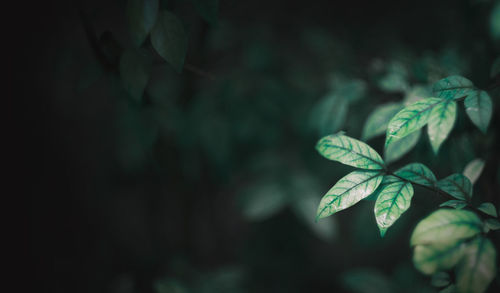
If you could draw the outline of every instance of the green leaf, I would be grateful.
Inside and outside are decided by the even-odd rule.
[[[493,204],[489,202],[487,202],[480,204],[476,209],[484,213],[493,217],[498,217],[498,216],[496,208]]]
[[[492,102],[490,97],[487,92],[483,91],[477,91],[467,97],[464,102],[466,112],[472,122],[485,134],[492,116]]]
[[[451,281],[450,279],[450,275],[448,273],[444,272],[438,272],[434,274],[433,273],[431,280],[431,284],[436,287],[443,287],[449,285]]]
[[[347,114],[348,108],[348,101],[337,95],[333,94],[334,95],[328,95],[319,101],[313,108],[311,112],[310,120],[313,127],[317,129],[319,134],[322,136],[337,132],[340,128],[344,125]]]
[[[411,163],[399,169],[395,173],[396,175],[405,179],[411,182],[431,187],[435,185],[437,180],[435,176],[429,168],[424,165],[420,163]]]
[[[126,50],[121,57],[119,66],[120,76],[123,84],[128,93],[137,101],[140,101],[150,76],[152,65],[152,61],[149,55],[145,52],[137,50]]]
[[[455,76],[450,76],[442,79],[437,82],[433,85],[433,92],[436,97],[448,99],[458,99],[468,95],[475,91],[475,87],[471,81],[461,76],[453,75]]]
[[[408,135],[403,138],[392,143],[384,149],[384,158],[386,163],[390,163],[399,159],[405,155],[409,152],[415,147],[419,140],[421,135],[421,131],[419,130]]]
[[[387,131],[385,146],[386,147],[393,143],[418,130],[427,124],[431,112],[434,107],[443,102],[443,99],[435,98],[425,98],[427,99],[420,100],[404,108],[393,117],[389,123]]]
[[[438,292],[440,293],[457,293],[456,285],[452,284],[443,289]]]
[[[316,148],[319,153],[327,159],[336,161],[351,166],[363,169],[371,169],[373,170],[385,168],[384,162],[378,153],[365,143],[347,136],[340,134],[325,136],[317,142]]]
[[[367,119],[363,129],[362,140],[365,141],[382,134],[385,133],[390,120],[394,115],[402,109],[402,105],[399,103],[388,103],[379,106],[371,113]]]
[[[473,184],[475,183],[481,174],[484,167],[485,162],[481,159],[474,159],[474,160],[468,163],[464,169],[463,173],[471,182]]]
[[[464,255],[462,260],[457,267],[456,272],[456,284],[459,292],[485,292],[489,285],[496,275],[496,251],[494,246],[490,240],[484,237],[478,237],[468,244],[464,252]]]
[[[500,221],[499,221],[496,219],[490,218],[485,220],[485,224],[487,228],[492,230],[496,230],[500,229]]]
[[[428,275],[433,274],[439,271],[451,269],[453,267],[459,262],[463,254],[465,247],[464,241],[457,241],[457,242],[422,245],[417,245],[414,250],[413,261],[416,268],[423,273]]]
[[[196,9],[203,19],[204,19],[209,23],[213,25],[217,24],[218,14],[218,10],[219,0],[192,0]]]
[[[379,171],[363,171],[359,170],[350,173],[338,181],[327,193],[321,200],[317,212],[316,220],[323,218],[350,207],[371,194],[375,191],[382,181],[384,175]]]
[[[243,214],[246,219],[250,221],[261,221],[269,218],[284,208],[287,203],[287,193],[278,183],[270,181],[263,181],[249,187],[242,192],[241,201]]]
[[[354,102],[360,99],[365,95],[367,86],[365,81],[357,79],[345,79],[341,78],[332,82],[333,92],[337,95],[350,102]]]
[[[449,200],[439,205],[439,207],[451,207],[457,209],[461,209],[467,206],[467,204],[465,201],[461,200]]]
[[[347,292],[360,293],[383,293],[394,292],[394,289],[390,279],[385,275],[381,272],[377,270],[369,268],[358,268],[346,272],[340,275],[341,281],[343,287]]]
[[[497,57],[494,61],[492,66],[491,69],[490,74],[490,78],[492,78],[499,74],[500,74],[500,57]]]
[[[442,190],[454,197],[460,200],[469,200],[472,196],[472,185],[469,179],[463,175],[457,173],[449,176],[441,180],[437,183],[437,187]]]
[[[443,244],[450,244],[462,239],[469,238],[481,232],[482,228],[482,222],[476,214],[472,212],[463,210],[445,209],[439,209],[419,222],[412,234],[410,242],[412,246],[416,245]]]
[[[376,201],[381,191],[386,187],[391,184],[398,182],[403,182],[402,180],[394,176],[390,175],[385,175],[381,183],[376,190],[376,191],[369,196],[363,199],[366,200]]]
[[[127,5],[127,15],[128,21],[133,42],[138,46],[142,44],[153,27],[157,18],[159,6],[159,0],[128,0]]]
[[[498,41],[500,40],[500,4],[498,1],[495,6],[493,8],[491,12],[490,19],[490,30],[491,36],[493,40]]]
[[[429,137],[434,153],[438,153],[439,148],[451,131],[454,125],[456,118],[456,102],[452,100],[447,100],[442,103],[438,104],[431,112],[429,119],[428,126],[428,133]]]
[[[174,67],[177,72],[181,72],[183,67],[187,48],[187,36],[185,33],[184,28],[180,20],[173,14],[167,11],[163,11],[158,14],[158,19],[151,32],[151,39],[152,45],[161,57]]]
[[[400,181],[400,182],[393,183],[386,186],[381,190],[375,204],[374,210],[377,223],[382,237],[384,236],[387,230],[410,206],[414,190],[411,184],[412,183]]]

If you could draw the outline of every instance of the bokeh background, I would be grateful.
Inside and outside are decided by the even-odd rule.
[[[200,17],[191,1],[173,0],[161,1],[161,7],[175,12],[190,35],[185,69],[179,75],[156,55],[144,96],[139,101],[128,96],[115,70],[103,67],[94,53],[85,23],[92,25],[92,33],[112,59],[132,45],[125,15],[126,0],[52,1],[17,6],[23,20],[10,42],[23,57],[14,67],[15,89],[25,110],[17,119],[28,127],[19,150],[29,163],[23,165],[24,186],[32,191],[23,204],[29,209],[29,254],[32,260],[29,282],[40,292],[184,293],[188,292],[437,292],[428,279],[413,268],[408,238],[419,219],[433,211],[444,199],[417,187],[411,207],[381,239],[373,213],[374,202],[368,200],[315,224],[314,219],[319,199],[352,168],[322,158],[313,148],[321,136],[342,130],[352,137],[360,138],[366,118],[380,103],[407,102],[429,95],[429,84],[454,73],[465,76],[483,90],[491,86],[490,69],[500,49],[500,3],[491,0],[395,1],[290,1],[268,0],[241,1],[219,0],[219,21],[212,25]],[[486,168],[474,187],[476,199],[499,204],[499,92],[489,91],[496,107],[487,135],[482,134],[472,125],[460,107],[455,128],[435,157],[424,134],[412,152],[393,162],[393,169],[416,160],[430,167],[439,178],[461,171],[474,157],[486,160]],[[383,136],[367,141],[382,154]],[[497,276],[489,290],[498,293],[500,282]],[[499,235],[491,235],[498,251]]]

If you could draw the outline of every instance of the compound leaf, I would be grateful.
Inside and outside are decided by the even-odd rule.
[[[436,82],[433,86],[433,91],[434,95],[441,98],[450,99],[458,99],[468,95],[475,91],[475,87],[471,81],[461,76],[453,75],[455,76],[450,76],[442,79]]]
[[[492,102],[490,97],[487,92],[483,91],[477,91],[467,97],[464,102],[466,112],[471,121],[485,134],[492,116]]]
[[[187,36],[185,33],[184,28],[180,20],[173,14],[167,11],[163,11],[158,14],[158,19],[151,32],[151,44],[161,57],[174,67],[177,72],[181,72],[183,67],[187,48]]]
[[[485,292],[489,284],[494,278],[496,274],[496,251],[492,242],[488,239],[484,237],[478,237],[468,244],[465,249],[463,257],[456,270],[457,287],[459,292]]]
[[[153,27],[157,18],[159,6],[159,0],[128,0],[127,5],[127,13],[128,21],[133,42],[138,46],[142,44]]]
[[[412,183],[400,181],[400,182],[393,183],[386,186],[381,190],[375,204],[374,210],[377,223],[382,237],[384,236],[387,230],[410,206],[414,190],[411,184]]]
[[[481,174],[482,171],[484,167],[485,162],[481,159],[474,159],[474,160],[468,163],[464,169],[463,173],[471,182],[473,184],[475,183]]]
[[[384,162],[377,152],[365,143],[347,136],[340,134],[335,134],[333,135],[329,135],[319,140],[316,146],[317,151],[323,156],[328,159],[340,162],[347,165],[364,169],[384,169]]]
[[[353,205],[373,193],[381,183],[384,176],[380,171],[367,171],[357,170],[359,171],[354,171],[342,178],[333,186],[321,200],[317,212],[316,220],[317,219],[323,218],[345,209]]]
[[[449,176],[441,180],[437,183],[437,187],[442,190],[446,192],[452,196],[460,200],[469,200],[472,196],[472,185],[469,179],[463,175],[457,173]]]
[[[456,118],[456,102],[452,100],[447,100],[442,103],[438,104],[431,112],[427,128],[429,137],[434,153],[438,152],[439,148],[451,131],[454,125]]]
[[[462,239],[469,238],[481,232],[482,230],[482,223],[478,216],[474,213],[469,211],[452,209],[439,209],[419,222],[412,234],[410,242],[412,246],[416,245],[445,244],[450,244]]]
[[[386,132],[387,127],[392,117],[402,109],[402,105],[399,103],[388,103],[379,106],[369,115],[364,126],[362,134],[362,140],[368,140],[374,137],[382,134]]]

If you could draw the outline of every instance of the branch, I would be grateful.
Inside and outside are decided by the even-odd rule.
[[[386,174],[389,175],[393,176],[397,178],[406,182],[408,182],[424,188],[428,190],[432,191],[445,197],[449,199],[457,199],[450,194],[440,189],[432,187],[415,182],[399,176],[390,171],[386,171]]]

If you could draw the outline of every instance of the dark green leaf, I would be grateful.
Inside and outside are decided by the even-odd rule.
[[[431,284],[436,287],[443,287],[449,285],[451,280],[450,281],[450,276],[448,273],[444,272],[438,272],[434,274],[433,273],[431,280]]]
[[[449,200],[445,202],[439,205],[441,206],[438,207],[451,207],[457,209],[461,209],[467,206],[467,204],[465,201],[461,200]]]
[[[402,181],[393,183],[386,186],[381,190],[375,204],[374,210],[377,223],[382,237],[384,236],[387,230],[410,206],[412,197],[414,192],[411,183]]]
[[[387,148],[391,144],[418,130],[426,125],[428,121],[433,108],[444,101],[443,99],[435,98],[426,98],[406,107],[394,116],[389,123],[387,131],[385,146]]]
[[[374,137],[385,133],[390,120],[394,115],[402,109],[402,105],[399,103],[387,103],[389,104],[384,104],[378,107],[370,114],[365,123],[362,136],[362,140],[368,140]]]
[[[476,209],[484,213],[493,217],[498,217],[498,216],[496,208],[493,204],[489,202],[487,202],[480,204]]]
[[[453,174],[441,180],[437,183],[437,187],[446,192],[452,196],[460,200],[469,200],[472,196],[472,185],[469,179],[463,175],[456,173],[458,174]]]
[[[500,57],[497,57],[493,63],[492,68],[491,66],[490,77],[492,78],[499,74],[500,74]]]
[[[487,92],[483,91],[476,91],[467,97],[464,102],[466,112],[472,122],[484,133],[486,133],[492,114],[492,102],[490,97]]]
[[[183,67],[187,48],[187,36],[185,33],[184,28],[180,20],[173,14],[167,11],[163,11],[158,14],[158,19],[151,32],[151,41],[154,48],[162,58],[172,65],[177,72],[181,72]]]
[[[482,228],[482,222],[476,214],[472,212],[463,210],[447,209],[439,209],[419,222],[412,234],[410,242],[412,246],[416,245],[445,244],[451,244],[456,242],[459,240],[469,238],[481,232]]]
[[[378,153],[365,143],[347,136],[340,134],[325,136],[317,142],[316,149],[321,155],[328,159],[340,162],[344,164],[363,169],[384,169],[384,162]]]
[[[457,267],[456,272],[456,283],[459,292],[475,292],[480,293],[486,291],[490,282],[493,280],[496,274],[496,251],[494,246],[489,239],[482,237],[478,237],[468,244],[465,249],[463,258]]]
[[[399,169],[395,173],[396,175],[401,177],[412,182],[423,185],[433,187],[436,183],[436,178],[432,171],[424,165],[420,163],[411,163]]]
[[[318,207],[316,219],[323,218],[345,209],[355,204],[375,191],[382,181],[384,175],[377,171],[360,171],[362,170],[352,172],[339,180],[327,193],[322,199]]]
[[[217,23],[218,15],[218,5],[219,0],[192,0],[199,14],[209,23],[213,25]]]
[[[456,118],[456,102],[452,100],[447,100],[444,102],[439,104],[432,109],[429,119],[428,126],[428,133],[429,137],[434,153],[438,152],[439,148],[451,131],[455,122]]]
[[[318,133],[322,136],[337,132],[344,124],[348,109],[348,104],[347,100],[337,95],[333,94],[334,95],[328,95],[319,101],[313,108],[311,112],[310,120],[313,127],[317,129]]]
[[[386,163],[390,163],[399,159],[409,152],[415,147],[419,140],[422,132],[418,130],[392,143],[384,149],[384,158]]]
[[[140,101],[146,86],[148,82],[152,66],[152,61],[149,55],[145,52],[137,50],[126,50],[121,56],[119,68],[120,72],[120,76],[126,90],[136,101]]]
[[[487,228],[492,230],[496,230],[500,229],[500,222],[499,220],[490,218],[485,220],[485,224]]]
[[[484,161],[480,159],[474,159],[474,160],[468,163],[463,172],[464,176],[466,176],[471,182],[473,184],[476,182],[482,171],[484,167]]]
[[[433,85],[433,91],[434,95],[441,98],[450,99],[458,99],[468,95],[475,91],[475,87],[471,81],[465,78],[460,76],[454,75],[440,80]]]
[[[264,220],[272,216],[284,208],[287,203],[287,194],[283,188],[278,183],[269,181],[265,181],[263,182],[259,182],[243,191],[241,200],[244,217],[251,221],[259,221]]]
[[[158,0],[128,0],[127,5],[127,14],[130,30],[134,44],[139,46],[143,43],[147,36],[150,32],[154,25],[157,17],[159,6]]]

